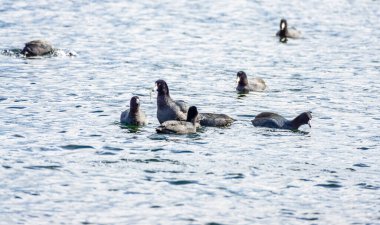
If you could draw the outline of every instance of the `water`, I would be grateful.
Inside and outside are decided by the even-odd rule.
[[[380,14],[379,1],[313,1],[301,2],[271,1],[199,1],[126,2],[110,1],[79,2],[75,1],[2,1],[0,17],[0,67],[0,166],[0,224],[299,224],[380,224],[379,110],[380,32],[378,25]],[[166,79],[173,99],[183,99],[203,112],[223,112],[238,120],[229,129],[206,128],[194,135],[183,136],[157,135],[153,129],[157,126],[155,96],[151,98],[149,92],[157,79]],[[290,119],[307,110],[313,111],[312,128],[301,127],[302,132],[275,131],[253,127],[250,120],[262,111],[275,111]],[[137,130],[126,129],[118,124],[119,117],[133,95],[139,95],[150,125]],[[26,42],[35,39],[48,39],[61,54],[37,59],[24,59],[15,54]],[[270,88],[265,92],[239,96],[234,92],[236,73],[242,69],[250,76],[261,76]],[[274,37],[282,17],[287,18],[289,24],[302,32],[304,38],[283,44]],[[67,56],[74,51],[77,56]]]

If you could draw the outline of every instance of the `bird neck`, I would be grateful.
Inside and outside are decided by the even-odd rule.
[[[247,86],[248,84],[248,79],[246,77],[242,77],[242,79],[241,77],[238,83],[239,86]]]
[[[288,31],[287,32],[287,27],[283,28],[285,29],[280,30],[279,36],[282,37],[286,37],[286,35]]]
[[[296,130],[301,126],[304,124],[305,124],[302,120],[301,116],[298,116],[290,122],[292,129]]]
[[[190,112],[190,109],[188,113],[187,112],[187,117],[186,121],[189,122],[193,123],[194,125],[196,121],[196,119],[198,116],[198,114],[194,114],[194,112]]]
[[[171,97],[169,95],[163,94],[162,95],[158,94],[157,99],[157,105],[159,106],[163,106],[167,105],[167,103],[171,101]]]
[[[135,115],[137,115],[139,112],[139,107],[131,107],[130,110],[130,114]]]

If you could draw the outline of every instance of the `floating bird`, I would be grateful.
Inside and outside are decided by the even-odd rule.
[[[157,98],[157,118],[160,124],[161,124],[166,121],[171,120],[179,120],[183,121],[187,119],[186,115],[188,109],[185,102],[183,101],[175,101],[170,97],[169,93],[169,89],[167,83],[163,80],[158,80],[155,82],[157,93],[158,91]]]
[[[197,125],[197,120],[198,112],[196,107],[195,106],[191,106],[188,111],[187,116],[187,121],[170,120],[163,122],[160,126],[156,128],[157,133],[174,134],[187,134],[196,133]]]
[[[287,21],[285,19],[281,19],[280,24],[280,29],[277,33],[277,34],[275,35],[280,37],[280,40],[286,40],[286,38],[299,38],[301,36],[301,32],[293,28],[288,28]]]
[[[25,44],[25,46],[21,52],[21,54],[25,55],[26,57],[41,56],[48,54],[53,52],[53,48],[52,48],[51,44],[46,41],[42,40],[35,40]]]
[[[235,120],[227,115],[225,114],[206,113],[200,113],[199,116],[199,121],[201,126],[219,127],[223,127],[231,125]]]
[[[120,121],[122,124],[129,125],[142,126],[147,124],[147,122],[145,114],[140,109],[140,101],[138,96],[135,96],[131,98],[130,103],[130,108],[123,112],[122,113],[120,117]]]
[[[246,73],[242,71],[239,71],[237,74],[237,85],[236,90],[240,93],[248,93],[251,91],[262,91],[266,89],[266,85],[264,80],[260,78],[254,78],[250,80],[248,80]]]
[[[309,110],[308,112],[304,112],[299,115],[294,119],[292,120],[288,120],[281,116],[275,113],[269,112],[264,112],[259,114],[252,120],[252,124],[257,127],[261,127],[276,128],[282,129],[297,130],[301,125],[308,124],[311,129],[310,121],[312,118],[311,112]]]

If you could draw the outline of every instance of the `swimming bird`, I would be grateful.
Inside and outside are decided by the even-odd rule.
[[[242,71],[239,71],[237,74],[237,85],[236,90],[240,93],[249,93],[249,91],[262,91],[266,89],[266,84],[264,80],[260,78],[254,78],[249,81],[248,80],[246,73]]]
[[[182,121],[186,120],[188,108],[185,102],[181,100],[175,101],[170,97],[169,90],[167,83],[163,80],[158,80],[154,83],[156,84],[156,89],[158,93],[157,98],[157,117],[161,125],[164,121],[173,120],[178,120]],[[233,122],[233,119],[224,114],[200,113],[197,119],[198,121],[197,126],[204,124],[204,126],[226,126]]]
[[[301,36],[301,32],[295,29],[288,28],[287,21],[285,19],[281,19],[280,24],[280,30],[275,35],[280,37],[280,40],[286,40],[286,38],[299,38]]]
[[[281,116],[275,113],[269,112],[264,112],[259,114],[252,120],[252,124],[256,127],[262,127],[275,128],[284,129],[297,130],[301,125],[308,124],[311,129],[310,119],[311,121],[312,117],[310,110],[302,113],[292,120],[288,120]]]
[[[42,40],[35,40],[25,44],[25,46],[21,52],[21,54],[25,55],[27,57],[38,56],[42,56],[47,54],[52,53],[53,49],[50,43],[46,41]]]
[[[186,116],[188,108],[185,102],[183,101],[175,101],[170,97],[169,90],[167,83],[163,80],[158,80],[155,82],[157,93],[158,91],[157,98],[157,118],[160,124],[161,124],[166,121],[171,120],[182,120],[182,121],[186,120]]]
[[[122,113],[120,117],[120,121],[122,124],[129,125],[142,126],[147,124],[147,122],[145,114],[140,109],[140,101],[138,96],[133,96],[130,100],[130,108]]]
[[[188,111],[186,121],[170,120],[163,122],[160,126],[156,128],[156,132],[158,133],[173,134],[187,134],[196,133],[197,125],[197,120],[198,112],[196,107],[195,106],[191,106]]]
[[[235,120],[227,115],[225,114],[206,113],[199,113],[199,121],[201,126],[219,127],[223,127],[231,125]]]

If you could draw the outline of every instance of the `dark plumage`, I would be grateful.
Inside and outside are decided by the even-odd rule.
[[[187,109],[188,109],[184,101],[173,101],[169,94],[169,90],[168,86],[164,80],[158,80],[155,82],[157,93],[158,91],[157,100],[157,118],[160,124],[161,124],[166,121],[171,120],[182,120],[182,121],[186,120]]]
[[[120,117],[120,121],[122,124],[129,125],[141,126],[146,125],[147,122],[145,114],[140,110],[140,102],[139,97],[135,96],[131,98],[130,103],[130,108],[122,113]]]
[[[42,56],[47,54],[52,53],[53,49],[51,45],[51,44],[46,41],[42,40],[35,40],[25,44],[25,46],[21,52],[21,54],[23,54],[27,57],[38,56]]]
[[[202,126],[221,127],[228,126],[234,122],[235,120],[227,115],[223,114],[207,113],[200,113],[199,115],[200,125]]]
[[[157,133],[176,134],[187,134],[194,133],[196,132],[197,124],[197,120],[198,112],[196,107],[195,106],[191,106],[188,111],[187,116],[187,120],[185,121],[170,120],[163,122],[160,126],[156,128]]]
[[[261,91],[265,90],[266,86],[265,82],[264,80],[260,78],[256,78],[252,79],[249,81],[248,80],[246,73],[242,71],[239,71],[237,74],[237,85],[236,90],[240,93],[249,93],[249,91]]]
[[[292,120],[288,120],[281,116],[275,113],[269,112],[264,112],[257,115],[254,120],[252,120],[253,125],[257,127],[262,127],[275,128],[284,129],[297,130],[301,125],[308,124],[311,128],[310,121],[312,118],[311,112],[309,110],[308,112],[304,112],[302,113],[294,119]]]
[[[287,21],[285,19],[281,19],[280,24],[280,29],[277,33],[277,34],[275,35],[280,37],[280,40],[286,40],[286,38],[299,38],[301,35],[301,33],[295,29],[292,29],[288,28]]]

